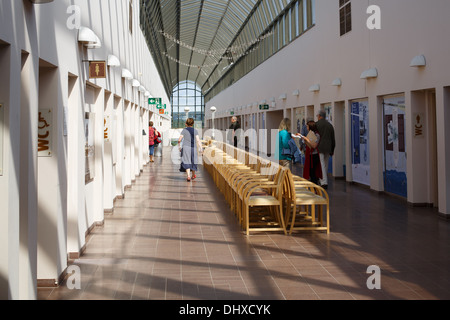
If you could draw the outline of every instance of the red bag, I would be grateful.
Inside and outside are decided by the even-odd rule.
[[[154,141],[155,145],[160,144],[162,141],[160,132],[157,132],[157,135]]]

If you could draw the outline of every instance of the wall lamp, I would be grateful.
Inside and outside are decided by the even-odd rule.
[[[78,41],[82,43],[83,43],[83,45],[91,49],[94,49],[101,48],[101,42],[97,35],[90,29],[86,27],[80,27],[78,34]]]
[[[316,92],[320,91],[320,85],[318,84],[314,84],[316,85],[312,85],[309,89],[310,92]]]
[[[419,55],[415,57],[411,60],[410,67],[422,67],[426,66],[426,60],[424,55]]]
[[[132,73],[127,69],[122,69],[122,78],[124,78],[128,80],[131,80],[133,77]]]
[[[113,67],[119,67],[121,64],[119,60],[116,56],[112,55],[109,55],[108,58],[108,66]]]
[[[333,79],[332,86],[340,86],[342,85],[342,81],[341,78],[336,78],[334,81]]]
[[[366,70],[362,73],[360,78],[362,79],[377,78],[378,76],[378,72],[376,68],[371,68]]]

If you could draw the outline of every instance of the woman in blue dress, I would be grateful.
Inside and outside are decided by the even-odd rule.
[[[186,128],[182,132],[179,138],[178,142],[181,153],[181,163],[180,172],[187,172],[187,181],[189,182],[196,179],[196,172],[198,171],[198,167],[199,159],[198,154],[202,152],[202,145],[200,140],[199,135],[197,130],[193,128],[194,122],[194,118],[189,118],[186,122]]]

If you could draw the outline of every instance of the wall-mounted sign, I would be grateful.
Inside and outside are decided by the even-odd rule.
[[[5,127],[4,120],[4,105],[0,103],[0,176],[4,175],[3,174],[3,151],[4,147],[3,145],[4,127]]]
[[[425,118],[423,113],[415,113],[413,117],[414,125],[414,138],[423,138],[424,136],[424,122]]]
[[[260,106],[259,104],[259,109],[262,110],[269,110],[269,108],[270,108],[268,104],[261,104]]]
[[[52,109],[42,109],[39,111],[38,136],[38,157],[51,157],[52,155],[52,114]]]
[[[157,107],[156,108],[160,110],[161,109],[165,110],[166,108],[166,104],[163,105],[159,104],[155,106]]]
[[[95,173],[95,113],[85,112],[85,136],[86,140],[85,149],[85,182],[88,183],[94,179]]]
[[[159,109],[159,114],[163,115],[164,113],[165,115],[165,110],[163,109]]]
[[[161,105],[162,103],[162,98],[149,98],[149,105]]]
[[[102,78],[106,78],[106,62],[104,61],[90,61],[89,64],[89,78],[91,79]]]
[[[104,121],[104,139],[107,143],[110,140],[111,136],[111,127],[110,118],[109,116],[105,116]]]

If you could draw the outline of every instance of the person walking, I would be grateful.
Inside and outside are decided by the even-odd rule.
[[[301,135],[301,139],[305,142],[305,162],[303,174],[303,178],[307,179],[316,184],[318,184],[320,179],[324,178],[323,177],[320,159],[319,153],[317,148],[320,142],[320,135],[317,130],[316,124],[314,121],[310,121],[306,124],[308,132],[309,132],[307,136]]]
[[[292,159],[288,155],[284,154],[283,150],[290,150],[289,142],[291,138],[291,122],[289,118],[285,118],[280,122],[277,144],[278,142],[277,154],[277,158],[281,166],[291,169],[291,165]]]
[[[180,172],[186,172],[187,176],[187,181],[189,182],[197,178],[196,173],[198,170],[198,165],[199,161],[198,157],[198,153],[201,153],[203,148],[200,140],[199,135],[197,130],[193,128],[194,122],[194,118],[189,118],[186,122],[186,128],[184,128],[180,136],[178,141],[179,149],[181,153],[181,163]]]
[[[155,127],[154,128],[154,124],[151,120],[149,123],[149,148],[150,162],[154,162],[155,143],[155,140],[156,138],[159,134]]]
[[[335,133],[334,128],[332,124],[326,120],[326,112],[322,109],[317,116],[318,120],[316,124],[317,130],[320,136],[320,142],[318,146],[319,155],[322,168],[322,173],[323,177],[320,181],[320,185],[325,189],[329,188],[328,187],[328,170],[329,160],[334,154],[336,144],[335,139]]]

